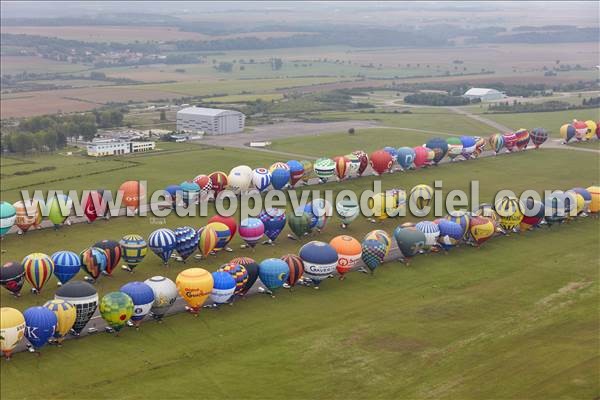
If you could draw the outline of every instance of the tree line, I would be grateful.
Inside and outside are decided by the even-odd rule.
[[[453,106],[468,105],[468,104],[481,102],[480,98],[471,100],[467,98],[460,96],[450,95],[438,93],[434,93],[420,92],[403,97],[405,102],[411,104],[425,105],[438,106]]]

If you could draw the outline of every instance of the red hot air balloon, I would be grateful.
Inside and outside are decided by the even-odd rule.
[[[364,151],[358,150],[351,153],[356,156],[357,156],[360,162],[359,166],[358,171],[357,171],[359,175],[362,175],[368,166],[369,164],[369,159],[367,155]]]
[[[226,188],[228,183],[228,178],[227,180],[228,175],[224,172],[220,171],[216,171],[208,175],[211,181],[212,185],[212,189],[214,192],[216,197],[216,195],[217,195]]]
[[[415,152],[414,164],[416,168],[419,168],[426,164],[426,163],[428,159],[428,151],[425,147],[419,146],[412,148]]]
[[[515,149],[517,141],[517,136],[514,132],[510,132],[502,135],[504,140],[504,145],[508,151],[513,152]]]
[[[393,164],[393,160],[391,155],[387,152],[383,150],[379,150],[370,154],[369,158],[372,169],[379,175],[381,175],[387,171],[389,171]]]
[[[86,198],[85,204],[84,213],[87,219],[90,223],[94,221],[99,217],[101,217],[105,215],[107,207],[107,204],[101,193],[97,191],[91,191]]]
[[[237,224],[235,218],[231,217],[232,216],[226,217],[219,215],[215,215],[208,220],[207,224],[209,224],[215,222],[219,222],[225,224],[229,229],[231,234],[228,242],[232,239],[237,231]]]
[[[348,167],[349,161],[346,157],[342,156],[339,156],[334,158],[334,159],[336,166],[336,176],[337,176],[339,180],[343,180],[346,176],[348,171]]]

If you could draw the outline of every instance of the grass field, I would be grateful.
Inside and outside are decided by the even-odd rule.
[[[529,129],[535,127],[541,126],[547,129],[553,137],[560,137],[559,130],[562,125],[571,122],[575,119],[584,121],[589,119],[596,120],[600,120],[600,107],[594,109],[572,110],[556,112],[522,113],[504,114],[484,114],[485,118],[495,121],[514,129],[518,129],[524,127]]]

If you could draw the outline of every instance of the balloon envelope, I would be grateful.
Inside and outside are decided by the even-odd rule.
[[[154,300],[150,311],[155,319],[161,319],[176,301],[178,294],[177,287],[173,281],[168,278],[161,276],[153,276],[143,282],[153,290]]]
[[[46,302],[43,306],[53,312],[57,319],[57,325],[54,336],[59,339],[64,338],[71,330],[77,318],[77,313],[75,307],[70,303],[64,300],[54,299]]]
[[[387,152],[383,150],[379,150],[370,154],[369,157],[371,167],[376,173],[376,174],[380,175],[390,170],[393,164],[393,160],[391,155]]]
[[[105,271],[108,275],[111,275],[113,271],[119,263],[121,259],[122,253],[122,249],[119,243],[115,241],[111,240],[103,240],[94,244],[94,247],[98,248],[104,251],[107,259],[107,263]]]
[[[285,210],[281,209],[273,208],[269,208],[271,209],[262,210],[260,214],[259,213],[259,218],[263,223],[265,230],[265,235],[270,239],[268,240],[274,241],[279,235],[285,226],[286,222],[286,217]]]
[[[2,307],[0,310],[0,349],[7,359],[9,358],[13,350],[23,338],[25,331],[25,320],[23,314],[18,310],[8,307]]]
[[[119,291],[120,292],[112,292],[107,294],[101,299],[99,307],[100,314],[109,326],[116,331],[120,331],[131,318],[134,311],[134,305],[131,297],[124,293]]]
[[[65,284],[76,275],[79,271],[81,267],[81,261],[79,255],[73,252],[69,251],[58,251],[51,256],[54,264],[54,273],[57,278],[61,284]]]
[[[54,336],[58,321],[56,316],[53,312],[43,306],[29,307],[23,314],[26,326],[25,331],[25,336],[35,349],[40,348],[47,343],[50,338]]]
[[[80,334],[95,312],[98,304],[98,295],[96,290],[93,285],[83,281],[71,281],[59,288],[55,294],[55,299],[66,301],[74,306],[76,311],[76,319],[72,329],[76,334]]]
[[[253,247],[260,241],[264,234],[265,228],[263,223],[260,219],[256,218],[247,218],[241,221],[239,229],[239,234],[241,238],[245,241],[248,246]]]
[[[122,258],[129,268],[132,269],[136,267],[144,258],[147,252],[147,246],[146,242],[142,236],[135,234],[128,234],[121,239],[119,243],[121,247],[122,251]]]
[[[213,287],[211,291],[210,297],[212,301],[218,304],[227,303],[234,294],[236,287],[236,282],[234,278],[227,272],[223,271],[217,271],[212,273],[213,281]]]
[[[327,278],[335,271],[338,260],[338,255],[334,248],[330,244],[318,241],[312,241],[302,246],[299,252],[300,257],[304,263],[304,275],[315,282],[319,282]]]
[[[175,249],[176,245],[176,238],[174,232],[169,229],[165,228],[161,228],[151,233],[148,239],[148,245],[153,252],[162,259],[165,264],[167,263],[172,253]]]
[[[154,292],[150,286],[143,282],[133,281],[121,286],[120,291],[128,295],[133,302],[134,307],[131,319],[134,323],[141,321],[149,314],[154,302]]]
[[[281,287],[287,281],[289,274],[289,267],[283,260],[275,258],[270,258],[262,261],[259,265],[259,276],[262,283],[270,290],[274,290]]]
[[[18,296],[23,286],[25,278],[25,270],[22,263],[17,262],[13,261],[9,261],[0,266],[0,285],[1,285],[13,294]]]
[[[197,312],[211,292],[213,287],[213,277],[209,272],[201,268],[191,268],[185,270],[178,274],[176,281],[176,285],[179,293],[193,311]]]
[[[39,292],[52,276],[54,269],[54,264],[52,260],[48,255],[41,253],[32,253],[24,258],[21,263],[23,265],[25,272],[25,279],[29,282],[31,286]]]

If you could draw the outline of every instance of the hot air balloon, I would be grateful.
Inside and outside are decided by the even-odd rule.
[[[147,244],[143,237],[139,235],[135,234],[128,234],[121,239],[119,243],[121,247],[122,251],[122,259],[126,264],[126,268],[131,272],[144,258],[147,252]]]
[[[331,204],[325,199],[318,198],[311,201],[310,205],[310,209],[305,209],[305,211],[312,213],[316,219],[316,224],[314,227],[320,232],[324,229],[329,218],[332,214],[333,210]]]
[[[0,269],[0,284],[13,294],[14,296],[18,297],[20,296],[20,292],[23,286],[25,278],[25,272],[24,268],[22,264],[14,261],[9,261],[4,263]]]
[[[389,217],[393,217],[397,216],[398,210],[398,205],[397,201],[395,197],[392,193],[388,192],[381,192],[376,194],[368,201],[369,208],[373,215],[372,216],[371,221],[383,221]]]
[[[360,162],[360,165],[358,170],[358,174],[361,176],[369,165],[369,158],[367,154],[363,151],[362,150],[358,150],[351,153],[357,156]]]
[[[586,138],[587,130],[588,128],[585,122],[583,121],[574,120],[572,124],[572,125],[575,130],[575,138],[579,141],[580,141]]]
[[[497,154],[501,151],[504,146],[504,138],[502,134],[494,134],[489,137],[488,141],[492,150]]]
[[[38,227],[42,220],[42,216],[39,207],[39,203],[35,200],[29,200],[24,202],[22,201],[15,202],[13,205],[16,211],[15,224],[21,231],[23,233],[27,232],[31,227]]]
[[[233,235],[229,227],[225,224],[221,222],[209,222],[206,226],[212,228],[216,234],[217,238],[217,241],[214,248],[215,251],[219,251],[225,249],[227,245],[230,241]]]
[[[312,280],[313,283],[317,289],[321,281],[328,278],[335,270],[337,265],[338,259],[337,253],[333,247],[327,243],[316,241],[312,241],[302,246],[299,252],[299,256],[303,260],[305,269],[304,276]]]
[[[107,275],[111,275],[113,271],[120,262],[123,250],[118,242],[111,240],[103,240],[94,244],[93,248],[94,247],[98,248],[104,251],[107,261],[106,269],[102,272]]]
[[[460,138],[456,137],[451,137],[446,140],[448,145],[448,156],[452,162],[456,157],[457,157],[461,155],[463,150],[463,144]]]
[[[546,197],[544,201],[545,209],[545,219],[546,223],[550,226],[556,223],[561,223],[567,218],[568,208],[567,204],[565,200],[565,196],[564,192],[560,191],[555,191],[550,194]]]
[[[200,193],[200,188],[198,184],[191,182],[186,181],[180,184],[182,195],[182,200],[187,207],[189,204],[196,204]]]
[[[382,149],[385,151],[391,156],[393,165],[395,162],[396,164],[398,153],[398,152],[396,148],[390,146],[386,146]]]
[[[231,299],[234,294],[236,287],[236,282],[234,278],[227,272],[221,271],[217,271],[212,273],[213,283],[213,287],[210,294],[210,299],[217,305],[227,303]]]
[[[36,351],[47,343],[50,338],[54,336],[58,321],[56,316],[53,312],[46,308],[41,306],[27,308],[23,314],[26,326],[25,329],[25,336],[32,346]]]
[[[587,127],[586,135],[585,136],[586,140],[590,140],[593,139],[596,134],[598,127],[597,123],[595,121],[591,120],[586,120],[585,123]]]
[[[523,128],[521,128],[515,132],[517,139],[515,144],[517,149],[520,151],[526,149],[528,144],[529,144],[530,138],[530,134],[528,130]]]
[[[415,225],[415,228],[420,231],[424,234],[426,239],[425,242],[426,249],[433,247],[437,244],[439,235],[440,235],[440,230],[438,225],[433,222],[429,221],[421,221]]]
[[[214,250],[216,245],[217,245],[218,239],[216,231],[210,226],[203,226],[198,231],[199,242],[198,240],[198,248],[202,256],[202,257],[206,258]]]
[[[54,265],[51,258],[45,254],[41,253],[32,253],[24,258],[21,263],[23,265],[25,272],[25,278],[35,290],[35,293],[39,293],[51,277],[54,269]]]
[[[569,190],[564,193],[568,195],[569,209],[575,208],[576,212],[576,216],[580,215],[584,211],[585,205],[585,200],[582,195],[573,190]],[[570,212],[567,218],[571,220],[573,216]]]
[[[419,168],[425,166],[428,158],[428,151],[425,147],[419,146],[412,148],[415,153],[415,157],[413,161],[415,168]]]
[[[225,272],[231,275],[234,279],[236,284],[235,287],[234,295],[238,295],[242,293],[249,279],[249,275],[245,267],[239,264],[231,263],[221,265],[218,270]]]
[[[307,160],[302,160],[301,163],[303,167],[304,171],[304,173],[302,177],[302,182],[307,183],[311,177],[312,178],[314,175],[314,169],[313,164],[311,161]]]
[[[260,211],[259,218],[263,223],[265,231],[264,232],[269,240],[269,244],[273,243],[279,235],[285,226],[286,222],[286,217],[285,210],[282,209],[272,208]]]
[[[346,175],[349,177],[354,177],[358,176],[358,172],[360,167],[360,159],[355,155],[351,153],[344,156],[348,161],[348,170]]]
[[[269,168],[269,171],[272,172],[277,169],[285,169],[289,170],[289,166],[286,163],[277,161],[279,162],[277,162],[273,163]]]
[[[201,175],[196,176],[193,180],[193,182],[197,184],[200,189],[200,199],[201,201],[207,199],[213,188],[212,182],[209,176],[201,174]]]
[[[440,233],[438,239],[438,243],[443,249],[447,251],[451,248],[455,246],[463,237],[463,231],[462,227],[458,224],[454,222],[443,219],[438,220],[438,225]]]
[[[377,267],[383,262],[386,252],[385,248],[385,244],[377,240],[373,239],[367,239],[362,242],[361,249],[361,258],[372,274]]]
[[[549,135],[547,131],[543,128],[537,127],[539,128],[533,128],[530,135],[531,141],[535,146],[537,149],[541,145],[548,139]]]
[[[107,205],[106,201],[100,192],[96,191],[90,191],[87,195],[83,203],[85,204],[84,213],[89,223],[94,222],[99,216],[101,217],[105,215],[107,209]]]
[[[302,178],[305,172],[304,167],[302,163],[296,160],[291,160],[286,163],[288,164],[290,175],[290,183],[293,188]]]
[[[582,197],[584,201],[583,213],[585,214],[589,213],[590,205],[592,200],[592,196],[590,192],[586,189],[579,187],[577,187],[570,190],[572,191],[582,196]]]
[[[360,242],[351,236],[341,235],[333,238],[329,243],[331,247],[335,250],[338,255],[338,259],[336,269],[340,276],[340,280],[344,280],[344,275],[357,267],[360,259],[361,259],[362,250]]]
[[[211,292],[213,287],[213,277],[207,270],[200,268],[191,268],[183,271],[176,277],[176,284],[179,294],[181,295],[188,305],[188,310],[196,315]]]
[[[525,208],[523,210],[523,218],[519,226],[520,230],[524,232],[532,228],[531,227],[539,225],[544,219],[544,213],[545,209],[544,204],[531,198],[528,198],[525,204]]]
[[[417,254],[423,246],[425,246],[426,239],[425,235],[414,227],[404,227],[399,226],[394,231],[394,238],[407,264],[409,263],[410,258]]]
[[[426,150],[427,154],[425,165],[429,166],[433,164],[434,163],[435,153],[434,151],[424,146],[421,146]]]
[[[70,303],[64,300],[59,300],[55,299],[46,302],[43,306],[54,313],[57,319],[57,324],[54,336],[59,346],[61,345],[67,335],[71,330],[77,318],[77,313],[75,307]]]
[[[134,310],[134,304],[130,296],[122,292],[118,291],[109,293],[102,298],[100,302],[99,309],[101,316],[111,328],[119,334],[120,331],[132,317]]]
[[[301,239],[310,232],[311,221],[312,217],[306,212],[302,211],[301,213],[297,213],[297,211],[292,212],[288,214],[287,219],[288,224],[297,239]]]
[[[449,213],[445,218],[445,219],[456,223],[460,225],[463,230],[462,235],[465,239],[469,232],[469,227],[470,215],[466,211],[460,210],[454,210]]]
[[[400,147],[398,150],[397,162],[403,170],[407,170],[413,166],[416,154],[414,149],[409,147]]]
[[[470,136],[461,136],[460,139],[463,146],[461,154],[464,158],[466,160],[470,159],[473,153],[475,152],[476,144],[474,137]]]
[[[243,295],[247,293],[257,280],[258,276],[258,272],[259,266],[254,259],[247,257],[238,257],[231,260],[229,264],[239,265],[243,266],[246,270],[248,274],[248,279],[245,283],[243,287],[238,294]]]
[[[349,170],[349,160],[344,156],[336,156],[338,157],[334,157],[335,167],[335,173],[337,177],[340,181],[347,177]]]
[[[474,138],[476,142],[476,146],[475,151],[473,155],[476,157],[480,157],[479,156],[485,149],[486,143],[486,139],[481,137],[476,136]]]
[[[433,162],[437,165],[444,157],[448,151],[448,145],[447,141],[441,138],[432,138],[424,145],[428,148],[434,151],[435,155]]]
[[[508,231],[518,227],[520,223],[523,218],[523,215],[521,211],[522,207],[519,200],[515,197],[507,197],[499,200],[495,205],[495,209],[499,217],[499,225],[504,229]]]
[[[479,246],[489,239],[494,235],[496,229],[496,225],[492,219],[485,217],[475,216],[470,219],[470,233],[472,238],[476,243]]]
[[[176,242],[175,243],[175,250],[181,258],[183,262],[190,256],[195,252],[198,246],[199,238],[199,234],[194,228],[187,226],[176,228],[174,232]]]
[[[363,241],[372,239],[375,240],[379,241],[383,243],[385,247],[385,255],[387,256],[391,247],[391,237],[383,230],[379,229],[377,230],[373,230],[366,234],[363,240]]]
[[[79,271],[81,267],[81,261],[79,255],[73,252],[69,251],[59,251],[54,253],[51,257],[54,264],[54,273],[61,285],[66,283],[76,275]]]
[[[207,221],[207,224],[210,224],[214,222],[218,222],[226,225],[229,230],[230,235],[225,245],[227,245],[235,235],[237,231],[237,226],[236,219],[231,216],[223,216],[216,214]]]
[[[75,335],[79,335],[85,327],[95,312],[98,304],[98,295],[96,289],[89,283],[82,281],[73,281],[67,283],[59,288],[55,294],[55,300],[63,300],[74,306],[76,311],[76,318],[72,328]]]
[[[98,278],[103,271],[105,271],[108,263],[106,253],[102,249],[91,247],[84,250],[80,253],[81,269],[83,269],[91,278],[94,282]]]
[[[304,263],[300,257],[296,255],[292,254],[288,254],[281,257],[281,258],[287,265],[289,269],[289,273],[286,282],[290,289],[294,287],[301,278],[304,272]]]
[[[358,204],[355,200],[351,199],[344,199],[336,204],[336,210],[339,215],[342,222],[342,228],[347,228],[349,224],[357,218],[360,213],[360,209]]]
[[[254,248],[257,243],[261,240],[264,234],[265,228],[263,223],[260,219],[256,218],[247,218],[241,221],[239,229],[239,235],[245,242],[248,247]]]
[[[170,257],[176,246],[176,238],[174,232],[169,229],[163,228],[158,229],[151,233],[148,239],[148,245],[153,252],[161,259],[166,266]]]
[[[143,282],[153,290],[154,300],[150,311],[154,319],[161,321],[163,317],[175,302],[178,295],[177,287],[173,281],[168,278],[161,276],[153,276]]]
[[[166,200],[170,200],[172,205],[172,209],[176,207],[178,203],[178,199],[177,197],[179,192],[180,199],[182,196],[182,190],[180,186],[178,185],[170,185],[165,188],[165,192],[167,192],[170,197]]]
[[[289,268],[286,262],[280,259],[274,258],[269,258],[262,261],[259,265],[259,276],[261,281],[267,288],[266,292],[273,296],[273,291],[283,286],[283,285],[287,280],[289,276]]]
[[[139,181],[126,181],[119,187],[118,192],[121,192],[123,197],[122,198],[123,204],[127,207],[128,211],[135,212],[139,207],[145,200],[146,195],[144,186],[140,185]]]
[[[480,216],[490,218],[494,222],[497,227],[499,224],[500,217],[499,216],[496,212],[494,207],[492,204],[482,203],[484,204],[480,204],[478,209],[472,214],[475,216]]]
[[[217,171],[208,175],[211,181],[212,186],[212,190],[213,190],[216,196],[225,189],[228,185],[228,177],[226,173],[221,171]]]
[[[410,192],[409,198],[411,203],[415,205],[419,210],[423,210],[431,204],[434,192],[433,188],[424,184],[420,184],[413,187]]]
[[[591,200],[589,206],[589,211],[592,213],[596,213],[600,212],[600,186],[591,186],[585,189],[590,193],[591,197]]]
[[[48,217],[50,221],[54,224],[54,228],[57,229],[66,221],[69,215],[70,211],[72,207],[72,201],[69,197],[65,195],[57,194],[54,198],[50,199],[50,200],[47,206],[48,212]]]
[[[369,161],[370,165],[373,170],[377,175],[381,175],[386,172],[390,170],[393,164],[393,160],[389,153],[383,150],[377,150],[369,155]]]
[[[316,175],[322,183],[326,183],[335,173],[336,166],[335,162],[331,159],[327,158],[321,158],[316,160],[314,164],[314,171]]]
[[[272,177],[271,181],[272,187],[276,190],[280,190],[287,186],[290,181],[290,173],[289,169],[277,168],[271,172]]]
[[[271,173],[265,168],[255,168],[252,173],[252,182],[255,188],[260,192],[264,191],[270,186],[271,182]]]
[[[24,335],[26,325],[24,317],[22,313],[14,308],[6,307],[2,307],[0,310],[0,349],[7,360],[11,358],[12,352],[22,339]]]
[[[509,132],[504,134],[503,133],[504,147],[510,152],[514,151],[516,146],[517,138],[516,134],[513,132]]]
[[[244,192],[248,190],[252,181],[252,169],[246,165],[242,165],[233,168],[230,172],[227,179],[230,190],[237,194]]]
[[[11,204],[7,202],[2,201],[0,204],[0,237],[3,237],[12,227],[15,223],[16,219],[16,211],[15,207]]]
[[[152,288],[144,282],[134,281],[121,286],[120,291],[128,295],[133,302],[133,312],[130,319],[135,326],[138,327],[142,320],[149,314],[154,303],[154,292]]]
[[[563,139],[565,144],[569,142],[576,135],[576,131],[572,124],[565,124],[563,125],[562,125],[559,131],[560,134]]]

